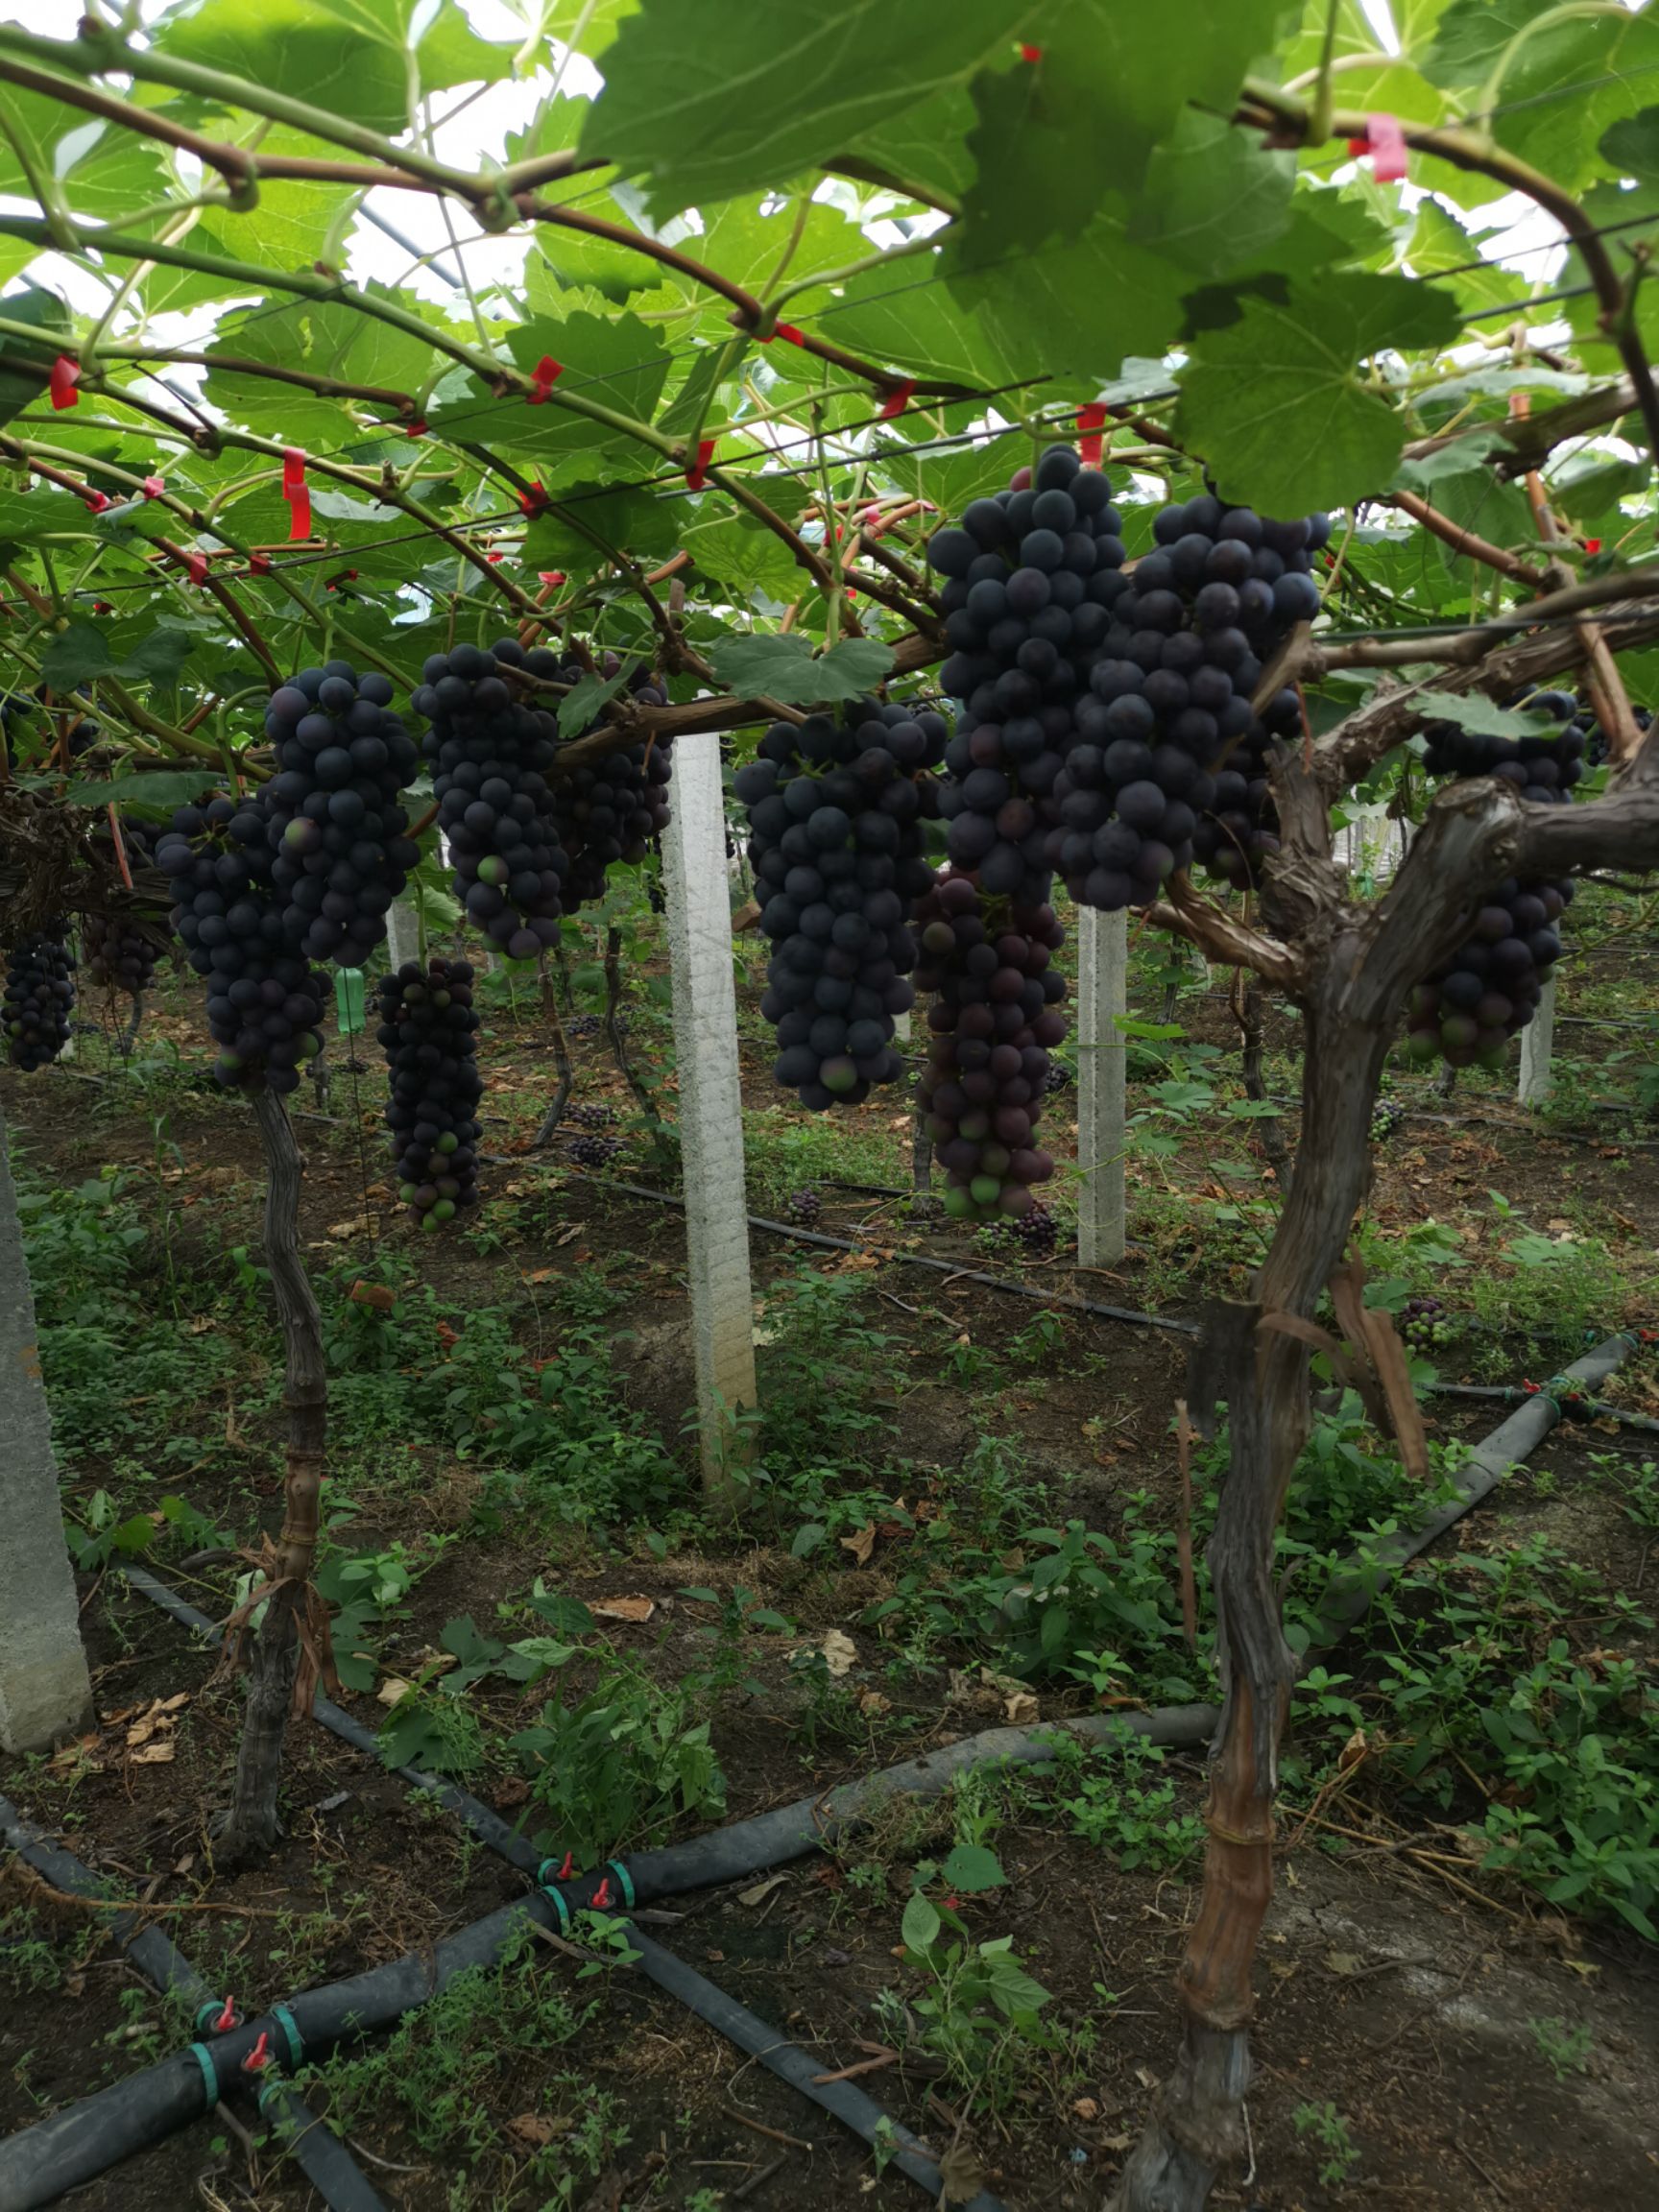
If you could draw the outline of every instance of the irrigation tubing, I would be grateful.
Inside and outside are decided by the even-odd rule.
[[[294,2088],[276,2079],[258,2094],[258,2110],[274,2127],[331,2212],[386,2212],[386,2208],[342,2141],[319,2121]],[[204,2032],[208,2016],[221,2010],[220,1998],[159,1927],[143,1925],[136,1914],[126,1911],[111,1916],[108,1928],[137,1970],[161,1994],[176,1994],[188,2004]],[[83,1863],[33,1827],[8,1799],[0,1794],[0,1840],[56,1889],[93,1900],[102,1894],[98,1880]],[[97,2147],[109,2152],[96,2172],[128,2153],[125,2144],[101,2132]],[[10,2184],[0,2181],[0,2207],[9,2212],[13,2200]]]
[[[1156,1743],[1192,1745],[1212,1736],[1218,1717],[1214,1707],[1192,1706],[1117,1716],[1090,1715],[1043,1729],[994,1729],[832,1791],[674,1845],[562,1879],[546,1859],[471,1794],[412,1767],[397,1771],[459,1814],[488,1846],[538,1882],[537,1891],[423,1952],[295,1998],[272,2012],[82,2101],[0,2145],[0,2212],[30,2212],[204,2113],[237,2081],[261,2034],[294,2063],[386,2027],[431,1999],[455,1974],[501,1957],[525,1917],[551,1934],[570,1926],[573,1912],[616,1901],[630,1911],[651,1900],[753,1874],[821,1849],[893,1795],[937,1795],[961,1772],[988,1764],[1043,1764],[1052,1760],[1066,1736],[1102,1741],[1126,1727]],[[1540,1390],[1479,1445],[1455,1476],[1455,1499],[1338,1567],[1325,1591],[1312,1641],[1317,1648],[1335,1641],[1361,1618],[1383,1584],[1484,1496],[1541,1442],[1562,1416],[1556,1398]],[[943,2177],[924,2148],[851,2084],[821,2082],[807,2056],[628,1923],[642,1970],[723,2034],[867,2140],[900,2141],[894,2163],[938,2198]],[[1640,1343],[1620,1333],[1583,1357],[1555,1380],[1592,1385],[1603,1382]],[[142,1568],[125,1567],[131,1584],[185,1625],[217,1641],[215,1624]],[[349,1742],[377,1753],[372,1733],[327,1699],[317,1700],[316,1716]],[[997,2200],[981,2192],[970,2212],[1000,2212]]]

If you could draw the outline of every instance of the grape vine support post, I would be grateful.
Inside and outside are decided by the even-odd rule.
[[[1123,910],[1105,915],[1087,907],[1078,909],[1078,1260],[1083,1268],[1110,1268],[1123,1259],[1126,1239],[1125,1133],[1126,1042],[1118,1021],[1127,1015],[1128,918]]]
[[[672,967],[672,1014],[679,1089],[679,1133],[685,1198],[699,1440],[705,1488],[712,1501],[731,1506],[743,1438],[736,1416],[757,1404],[739,1053],[732,950],[731,884],[726,863],[723,782],[718,735],[683,737],[676,745],[671,817],[661,836]]]
[[[413,901],[404,898],[395,901],[387,915],[387,939],[389,961],[394,971],[408,963],[418,963],[421,958],[421,935],[419,912]]]
[[[1519,1103],[1526,1108],[1542,1107],[1553,1092],[1552,1050],[1557,977],[1552,970],[1544,983],[1538,1009],[1521,1035]]]
[[[0,1750],[12,1753],[39,1750],[86,1725],[91,1714],[91,1686],[80,1631],[74,1575],[67,1555],[32,1295],[8,1155],[5,1118],[0,1114]]]
[[[251,1094],[266,1164],[265,1255],[285,1343],[283,1403],[287,1416],[284,1519],[263,1586],[268,1592],[262,1623],[252,1640],[247,1698],[231,1804],[219,1834],[218,1854],[231,1862],[260,1856],[273,1848],[280,1833],[277,1801],[286,1722],[298,1690],[307,1705],[320,1662],[311,1578],[319,1529],[326,1417],[326,1382],[319,1308],[300,1256],[298,1226],[303,1161],[282,1099],[262,1084]]]

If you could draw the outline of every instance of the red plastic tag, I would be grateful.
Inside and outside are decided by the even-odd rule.
[[[1595,555],[1599,553],[1603,542],[1599,537],[1595,539],[1587,539],[1584,542],[1584,550],[1589,555]]]
[[[242,2071],[251,2074],[257,2074],[272,2064],[272,2056],[270,2052],[268,2032],[262,2031],[255,2044],[242,2060]]]
[[[186,552],[184,558],[189,580],[198,587],[204,586],[208,575],[208,563],[205,555],[199,552]]]
[[[591,1900],[591,1907],[596,1910],[604,1910],[610,1907],[612,1903],[611,1887],[608,1876],[602,1879]]]
[[[290,541],[310,538],[312,524],[310,496],[305,474],[305,456],[300,448],[285,448],[283,456],[282,494],[291,506]]]
[[[101,491],[89,486],[84,489],[80,494],[93,515],[98,515],[107,510],[111,503],[108,495]]]
[[[228,2032],[238,2023],[233,1997],[228,1995],[222,2011],[213,2019],[211,2026],[214,2032],[220,2033]]]
[[[884,421],[896,419],[904,412],[916,389],[916,379],[905,379],[889,392],[878,411],[878,420]]]
[[[417,438],[426,435],[428,426],[424,419],[419,419],[406,425],[405,436],[412,438]]]
[[[544,585],[555,587],[563,585],[567,579],[565,571],[538,571],[539,580]]]
[[[538,482],[532,484],[519,493],[517,503],[520,510],[527,517],[534,518],[546,512],[550,504],[549,495],[542,485]]]
[[[271,573],[273,565],[271,558],[267,553],[255,551],[250,554],[249,570],[251,574],[261,575]]]
[[[706,482],[708,467],[715,451],[716,441],[709,439],[699,443],[694,466],[686,469],[685,478],[688,488],[695,493],[702,490]]]
[[[805,344],[804,334],[798,327],[790,324],[778,322],[772,331],[759,339],[761,344],[771,344],[774,338],[781,338],[794,345],[801,346]]]
[[[1042,60],[1044,49],[1039,43],[1022,42],[1020,46],[1021,60],[1028,64],[1035,64]]]
[[[49,379],[49,391],[53,410],[60,411],[77,406],[79,401],[78,384],[81,373],[80,366],[75,360],[64,354],[60,354],[54,360]]]
[[[157,475],[146,476],[142,481],[141,490],[144,497],[148,500],[161,495],[165,490],[165,480]]]
[[[532,373],[531,387],[526,396],[527,403],[537,405],[544,403],[548,397],[552,385],[564,373],[565,365],[556,361],[549,355],[542,355]]]
[[[1078,450],[1084,464],[1098,469],[1102,464],[1103,440],[1101,433],[1108,417],[1108,410],[1105,403],[1090,403],[1078,410],[1076,421],[1079,435]]]
[[[1399,181],[1407,178],[1407,147],[1399,119],[1391,113],[1378,112],[1367,115],[1367,135],[1348,140],[1348,152],[1357,156],[1371,155],[1375,173],[1378,182]]]

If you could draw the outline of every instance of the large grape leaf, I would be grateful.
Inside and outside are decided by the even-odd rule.
[[[155,141],[116,128],[60,101],[8,85],[4,94],[6,131],[0,133],[0,194],[34,200],[23,156],[36,174],[59,184],[72,212],[106,222],[134,211],[161,197],[167,185],[162,152]]]
[[[1112,374],[1126,356],[1159,353],[1172,341],[1181,324],[1181,293],[1190,279],[1165,257],[1127,239],[1121,204],[1106,205],[1080,238],[981,263],[963,239],[946,248],[945,268],[952,298],[973,311],[1013,380],[1029,381],[1041,376],[1096,378]]]
[[[773,0],[758,20],[750,0],[646,0],[622,25],[606,58],[607,81],[585,129],[581,148],[647,180],[651,205],[660,212],[733,197],[745,189],[781,183],[860,141],[868,147],[881,125],[1003,56],[1037,12],[1035,0]]]
[[[679,517],[677,504],[664,501],[653,489],[637,486],[606,486],[582,479],[552,491],[553,503],[526,530],[522,558],[525,568],[535,571],[562,571],[571,578],[584,579],[608,564],[613,549],[640,557],[656,557],[673,548]]]
[[[941,255],[933,252],[921,257],[904,257],[866,272],[830,291],[805,295],[788,310],[813,333],[883,365],[918,374],[986,388],[1006,383],[1022,372],[1012,368],[983,318],[940,282]]]
[[[1454,297],[1433,284],[1362,274],[1338,274],[1289,286],[1285,302],[1248,299],[1237,322],[1200,336],[1179,379],[1182,393],[1175,432],[1183,445],[1204,457],[1225,495],[1275,515],[1293,516],[1322,505],[1344,504],[1384,489],[1393,476],[1405,440],[1405,417],[1360,374],[1360,365],[1382,349],[1413,349],[1442,346],[1456,338],[1460,321]]]
[[[727,635],[709,647],[709,658],[719,681],[735,693],[769,696],[786,705],[812,706],[856,697],[882,680],[892,667],[892,650],[878,639],[845,639],[826,655],[814,658],[810,639],[796,632],[784,634]]]
[[[1295,177],[1294,156],[1271,152],[1221,117],[1189,108],[1178,117],[1168,137],[1151,153],[1143,188],[1132,202],[1126,229],[1132,242],[1163,255],[1206,277],[1257,262],[1288,228]]]
[[[558,404],[566,392],[645,422],[654,416],[668,372],[670,357],[656,331],[634,315],[606,317],[578,311],[559,321],[538,319],[503,333],[514,359],[522,372],[533,373],[543,355],[564,366],[546,403],[532,406],[523,394],[494,400],[476,378],[468,377],[468,394],[428,411],[431,429],[530,457],[555,457],[602,446],[627,450],[628,434]],[[657,457],[638,447],[636,465],[643,470]]]
[[[1659,82],[1659,17],[1650,7],[1637,12],[1572,11],[1548,0],[1453,0],[1420,66],[1432,83],[1481,98],[1498,57],[1526,31],[1503,73],[1490,126],[1499,143],[1572,191],[1609,170],[1599,143],[1610,127],[1652,104]]]
[[[31,285],[0,301],[0,313],[10,322],[41,330],[41,342],[8,335],[0,339],[0,357],[7,354],[36,363],[49,363],[70,336],[71,319],[66,302],[56,293],[42,286]],[[0,369],[0,424],[11,420],[40,396],[41,386],[38,376],[12,373]]]
[[[408,123],[409,74],[399,38],[386,34],[400,11],[397,0],[204,0],[192,14],[169,17],[156,31],[154,43],[160,53],[234,75],[355,119],[380,132],[398,132]]]
[[[1269,47],[1282,10],[1280,0],[1162,0],[1154,7],[1125,7],[1120,0],[1051,0],[1029,29],[1028,57],[975,78],[972,90],[979,121],[969,141],[977,176],[963,204],[973,252],[982,260],[1053,236],[1075,237],[1085,229],[1104,194],[1141,188],[1154,146],[1169,132],[1189,101],[1228,112],[1252,58]]]

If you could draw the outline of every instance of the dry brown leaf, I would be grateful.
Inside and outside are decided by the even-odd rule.
[[[1353,1978],[1360,1975],[1364,1970],[1363,1961],[1358,1955],[1340,1951],[1333,1951],[1326,1956],[1324,1963],[1332,1974],[1344,1978]]]
[[[351,1286],[348,1295],[349,1301],[381,1312],[390,1312],[396,1304],[396,1294],[388,1286],[366,1283],[360,1279]]]
[[[738,1903],[752,1908],[759,1905],[786,1880],[786,1875],[780,1873],[768,1877],[738,1893]]]
[[[867,1718],[879,1718],[892,1710],[892,1701],[880,1693],[872,1689],[861,1693],[858,1699],[858,1711]]]
[[[1084,2096],[1075,2100],[1071,2108],[1075,2117],[1086,2123],[1092,2123],[1099,2117],[1099,2105],[1093,2097]]]
[[[860,1566],[868,1564],[875,1547],[878,1533],[873,1523],[867,1523],[853,1535],[840,1539],[840,1547],[849,1551]]]
[[[939,2167],[944,2203],[967,2204],[985,2186],[986,2173],[978,2154],[967,2144],[957,2143],[945,2152]]]
[[[524,2112],[507,2123],[506,2132],[520,2142],[533,2147],[543,2147],[552,2141],[561,2130],[559,2124],[549,2117],[532,2112]]]
[[[176,1759],[177,1745],[171,1739],[160,1739],[131,1752],[131,1763],[143,1765],[168,1763]]]
[[[393,1675],[387,1675],[382,1680],[376,1692],[376,1701],[389,1708],[397,1704],[402,1697],[413,1691],[414,1685],[405,1679]]]
[[[820,1647],[830,1674],[837,1678],[845,1676],[857,1662],[857,1649],[852,1639],[838,1628],[828,1631]]]
[[[214,1326],[213,1320],[206,1316],[196,1316],[186,1324],[186,1333],[196,1336],[209,1332]]]
[[[652,1618],[656,1609],[656,1601],[647,1595],[627,1595],[592,1601],[588,1609],[597,1618],[612,1619],[627,1623],[643,1623]]]
[[[1040,1702],[1032,1693],[1022,1691],[1009,1695],[1004,1702],[1004,1716],[1009,1724],[1017,1726],[1034,1725],[1040,1717]]]

